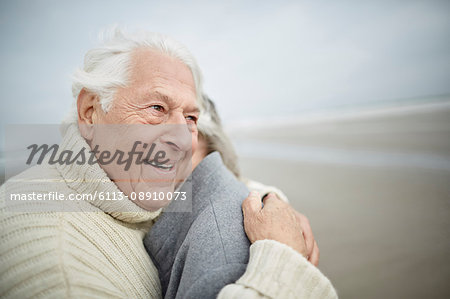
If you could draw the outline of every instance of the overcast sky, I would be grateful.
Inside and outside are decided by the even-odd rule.
[[[134,28],[141,28],[168,34],[186,44],[197,59],[205,77],[205,91],[216,101],[225,124],[238,120],[300,114],[345,105],[358,105],[393,99],[450,93],[450,1],[270,1],[158,1],[14,1],[0,1],[1,62],[1,127],[8,123],[58,123],[66,113],[72,100],[70,76],[76,67],[81,65],[84,53],[95,44],[98,31],[114,23]]]

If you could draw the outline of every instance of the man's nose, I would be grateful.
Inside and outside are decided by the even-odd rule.
[[[165,127],[164,134],[160,137],[160,141],[170,146],[173,150],[180,151],[187,151],[191,150],[192,146],[191,132],[189,128],[183,115],[180,116],[172,117],[168,123],[164,124]]]

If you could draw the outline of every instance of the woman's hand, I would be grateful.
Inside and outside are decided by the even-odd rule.
[[[302,214],[296,211],[288,204],[278,199],[272,192],[263,199],[264,207],[262,207],[260,195],[256,192],[251,192],[249,196],[244,201],[242,205],[244,216],[244,227],[249,240],[253,243],[259,240],[269,239],[274,240],[287,245],[294,249],[307,258],[313,264],[317,267],[319,259],[319,251],[317,245],[314,239],[308,219]]]
[[[314,238],[310,224],[310,223],[307,217],[299,212],[298,213],[295,209],[294,212],[296,216],[298,221],[300,221],[300,225],[302,229],[302,233],[306,243],[307,251],[307,258],[311,263],[317,267],[319,263],[320,254],[319,249],[317,243]]]

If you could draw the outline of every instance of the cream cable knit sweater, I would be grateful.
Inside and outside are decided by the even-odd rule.
[[[12,193],[47,193],[51,191],[68,196],[75,193],[84,194],[99,192],[119,192],[118,188],[98,165],[36,165],[6,182],[0,189],[0,298],[161,298],[161,289],[157,271],[145,251],[142,241],[159,212],[146,212],[129,200],[115,201],[88,201],[64,202],[59,201],[47,202],[42,201],[34,202],[29,201],[16,203],[6,202],[5,197]],[[289,298],[293,297],[310,298],[333,298],[337,296],[329,280],[299,254],[287,246],[274,241],[265,240],[257,242],[251,246],[250,261],[246,272],[236,283],[225,287],[218,296],[222,298],[265,297]],[[88,146],[80,135],[76,124],[68,128],[59,150],[70,149],[77,151]]]

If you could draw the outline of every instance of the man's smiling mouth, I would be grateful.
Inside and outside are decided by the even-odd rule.
[[[175,162],[164,164],[159,164],[154,161],[145,160],[144,163],[152,166],[159,169],[167,171],[171,171],[174,167],[176,163]]]

